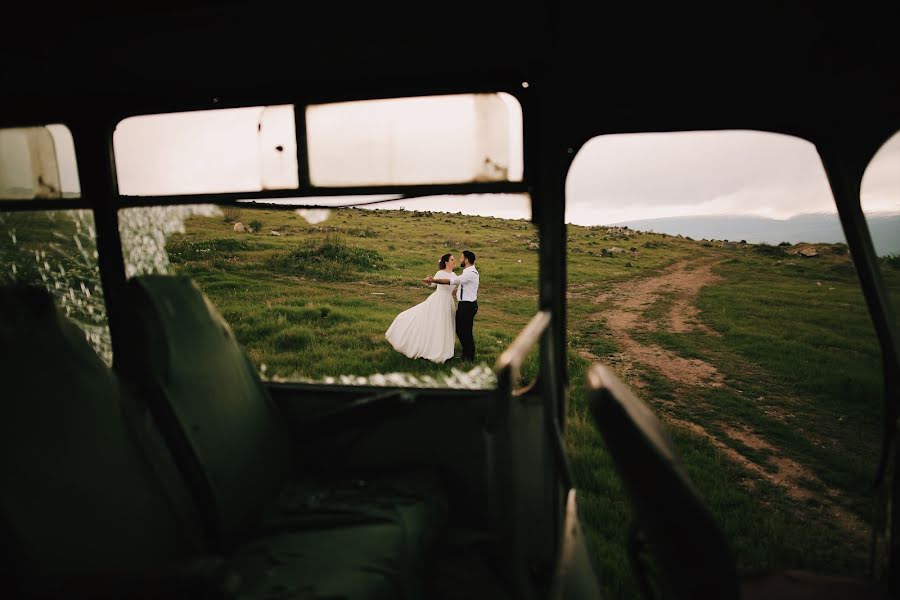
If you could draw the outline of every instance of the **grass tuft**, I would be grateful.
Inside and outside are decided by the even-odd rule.
[[[292,251],[273,255],[268,261],[268,266],[273,270],[293,275],[300,275],[323,281],[352,281],[359,272],[369,272],[385,267],[383,256],[377,251],[348,245],[339,236],[329,235],[323,241],[309,240],[301,247]]]
[[[182,263],[207,259],[215,259],[232,258],[242,253],[253,249],[253,245],[240,239],[230,238],[216,238],[198,241],[181,237],[172,240],[167,246],[170,262],[175,263]]]
[[[754,246],[753,251],[759,254],[766,256],[781,257],[786,255],[785,247],[780,244],[777,246],[763,243]]]
[[[222,207],[223,221],[226,223],[231,223],[241,221],[242,213],[241,209],[232,206],[228,207]]]

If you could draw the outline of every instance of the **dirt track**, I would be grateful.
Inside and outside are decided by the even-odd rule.
[[[695,301],[702,287],[719,280],[712,272],[713,261],[708,259],[680,262],[667,269],[660,275],[622,284],[595,298],[596,303],[611,303],[612,307],[596,314],[594,318],[605,318],[607,326],[623,351],[605,359],[626,377],[636,365],[653,368],[670,381],[680,384],[695,386],[701,385],[717,387],[722,385],[722,377],[714,366],[702,360],[683,358],[672,352],[655,345],[646,345],[636,340],[632,335],[635,331],[656,329],[657,324],[641,321],[641,314],[665,294],[673,294],[673,300],[664,324],[666,331],[678,333],[700,330],[712,335],[714,334],[697,320],[698,312],[695,306]],[[585,358],[596,359],[591,355],[584,353]]]
[[[658,275],[620,284],[596,297],[593,302],[604,306],[592,318],[604,319],[621,351],[602,359],[632,386],[644,388],[639,371],[651,369],[675,385],[684,396],[691,388],[728,386],[726,380],[714,365],[702,360],[685,358],[657,345],[642,342],[634,336],[641,331],[662,330],[673,333],[699,331],[711,336],[719,335],[699,321],[696,300],[702,287],[721,281],[712,271],[716,261],[706,256],[673,264]],[[801,502],[813,499],[820,503],[835,522],[849,535],[862,538],[867,534],[867,525],[858,517],[836,502],[841,492],[823,485],[814,472],[787,456],[785,452],[744,424],[727,423],[727,414],[715,423],[733,444],[717,437],[698,424],[678,418],[667,410],[659,415],[670,425],[708,439],[719,452],[745,469],[751,476],[781,487],[790,498]],[[642,314],[662,299],[670,300],[668,310],[662,318],[655,321],[643,318]],[[734,441],[749,448],[766,451],[765,465],[755,462],[734,448]],[[676,413],[678,402],[671,403],[656,400],[655,405],[673,404],[672,409]],[[583,349],[581,355],[590,360],[599,360]]]

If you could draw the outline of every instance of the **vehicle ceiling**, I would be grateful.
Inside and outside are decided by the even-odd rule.
[[[215,96],[222,105],[303,99],[308,101],[497,87],[529,80],[528,94],[542,98],[566,144],[576,146],[600,132],[728,128],[754,128],[788,132],[812,138],[833,127],[862,131],[874,147],[900,127],[900,52],[896,51],[897,20],[890,5],[855,3],[832,9],[819,2],[755,2],[742,9],[719,7],[694,8],[658,0],[630,2],[538,2],[370,3],[361,8],[343,3],[257,2],[129,3],[114,9],[98,10],[39,3],[6,30],[0,44],[0,63],[5,81],[3,121],[41,120],[64,105],[74,112],[98,108],[118,113],[209,106]]]

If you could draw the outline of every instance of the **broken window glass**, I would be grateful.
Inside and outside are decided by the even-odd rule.
[[[293,105],[280,105],[136,116],[125,119],[117,125],[114,136],[115,159],[120,193],[124,195],[150,196],[230,192],[249,192],[276,189],[292,189],[298,186],[297,152]]]
[[[69,210],[65,211],[32,211],[0,212],[0,285],[19,284],[31,285],[45,288],[69,317],[83,330],[86,338],[101,358],[108,364],[112,364],[112,352],[106,311],[99,273],[93,216],[89,210]]]
[[[307,106],[306,122],[310,180],[316,186],[414,185],[421,184],[514,181],[522,181],[522,110],[515,98],[506,93],[437,96],[359,101]]]
[[[483,195],[399,200],[387,206],[327,209],[313,218],[308,209],[266,208],[251,205],[130,208],[119,210],[123,250],[128,276],[149,273],[184,274],[193,278],[222,313],[264,377],[270,380],[343,384],[481,389],[495,387],[494,361],[538,310],[538,243],[527,196]],[[474,251],[481,280],[474,330],[477,353],[475,362],[462,362],[460,344],[452,333],[448,334],[457,359],[440,362],[409,358],[393,348],[384,335],[398,314],[424,302],[437,290],[422,283],[424,277],[437,274],[441,257],[448,254],[461,261],[464,249]],[[533,381],[537,361],[531,359],[523,375]],[[446,322],[424,324],[428,328],[451,326],[449,313]],[[455,274],[463,272],[457,262]]]
[[[119,228],[126,274],[129,278],[136,275],[169,274],[170,258],[167,249],[167,242],[172,235],[185,233],[185,221],[194,216],[218,217],[222,215],[222,211],[217,205],[189,205],[144,207],[119,211]]]
[[[73,140],[68,128],[63,125],[55,124],[46,126],[0,129],[0,200],[56,199],[79,196],[80,192]]]

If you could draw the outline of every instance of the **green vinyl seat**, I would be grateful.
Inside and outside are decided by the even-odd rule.
[[[195,551],[189,531],[139,440],[135,418],[130,422],[123,410],[120,385],[113,373],[89,345],[83,331],[57,309],[50,294],[41,289],[24,287],[0,287],[0,346],[3,350],[0,371],[4,383],[0,404],[0,470],[4,476],[0,491],[0,532],[5,594],[33,594],[52,589],[64,589],[75,582],[158,569]]]
[[[293,533],[261,538],[245,544],[233,554],[231,562],[241,582],[237,598],[363,598],[375,600],[420,597],[416,575],[420,567],[408,551],[407,540],[393,522],[376,522],[308,530],[301,534]]]
[[[306,590],[314,596],[349,598],[416,597],[421,561],[447,517],[447,501],[439,480],[433,474],[415,474],[373,479],[314,479],[299,472],[299,451],[256,371],[223,318],[190,278],[152,275],[133,278],[127,285],[130,360],[120,365],[122,373],[144,392],[202,513],[208,516],[204,528],[218,549],[233,556],[235,569],[244,574],[241,592],[277,594],[286,589]],[[341,593],[333,592],[345,584],[356,586]]]

